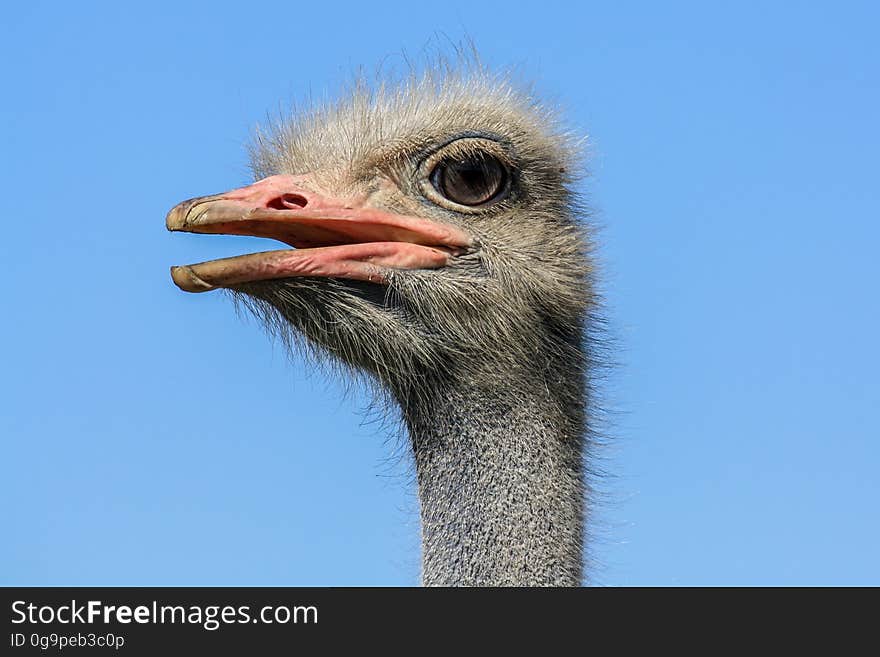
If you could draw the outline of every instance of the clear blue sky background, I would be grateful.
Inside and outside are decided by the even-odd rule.
[[[185,295],[172,286],[167,266],[263,248],[257,240],[166,234],[163,215],[179,200],[248,183],[245,144],[254,125],[279,108],[338,87],[356,67],[402,63],[401,50],[417,55],[436,34],[472,38],[492,66],[516,65],[563,107],[572,126],[592,136],[594,175],[584,188],[600,212],[608,312],[621,363],[605,390],[615,414],[594,551],[598,584],[880,584],[880,444],[880,292],[880,128],[880,12],[874,3],[585,3],[438,3],[288,2],[10,3],[0,24],[0,184],[3,221],[0,410],[0,584],[404,585],[418,582],[418,515],[410,474],[378,428],[363,423],[364,398],[304,370],[219,294]]]

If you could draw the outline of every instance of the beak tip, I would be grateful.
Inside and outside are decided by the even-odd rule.
[[[195,293],[209,291],[215,289],[214,286],[200,278],[190,266],[173,266],[170,271],[172,279],[176,286],[183,291]]]
[[[170,231],[179,231],[184,229],[186,225],[186,219],[188,208],[182,207],[188,204],[186,203],[181,203],[172,208],[168,213],[166,217],[166,228]]]

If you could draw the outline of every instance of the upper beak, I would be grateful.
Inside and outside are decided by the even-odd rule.
[[[472,238],[458,228],[417,217],[388,212],[368,206],[366,197],[341,199],[315,192],[308,176],[275,175],[245,187],[221,194],[190,199],[175,206],[167,215],[166,226],[171,231],[244,235],[272,238],[287,243],[297,249],[256,254],[172,268],[172,277],[178,286],[187,291],[201,291],[259,280],[297,276],[325,276],[351,278],[380,282],[384,280],[383,271],[389,268],[417,269],[443,267],[451,256],[460,254],[471,246]]]

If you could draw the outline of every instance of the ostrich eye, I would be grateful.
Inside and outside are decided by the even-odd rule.
[[[467,206],[478,206],[493,200],[505,189],[508,174],[503,164],[496,157],[486,154],[481,154],[459,159],[448,159],[438,164],[431,176],[432,183],[439,193],[452,202]]]

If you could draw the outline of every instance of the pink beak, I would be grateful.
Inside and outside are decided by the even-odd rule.
[[[388,269],[434,269],[447,265],[450,258],[467,250],[472,244],[472,239],[458,228],[417,217],[392,213],[367,206],[367,197],[344,199],[333,198],[310,190],[310,176],[275,175],[248,186],[218,195],[194,198],[177,205],[167,214],[166,225],[170,231],[258,236],[276,239],[297,248],[252,254],[171,268],[173,281],[184,291],[199,292],[256,281],[302,276],[338,277],[383,283]]]

